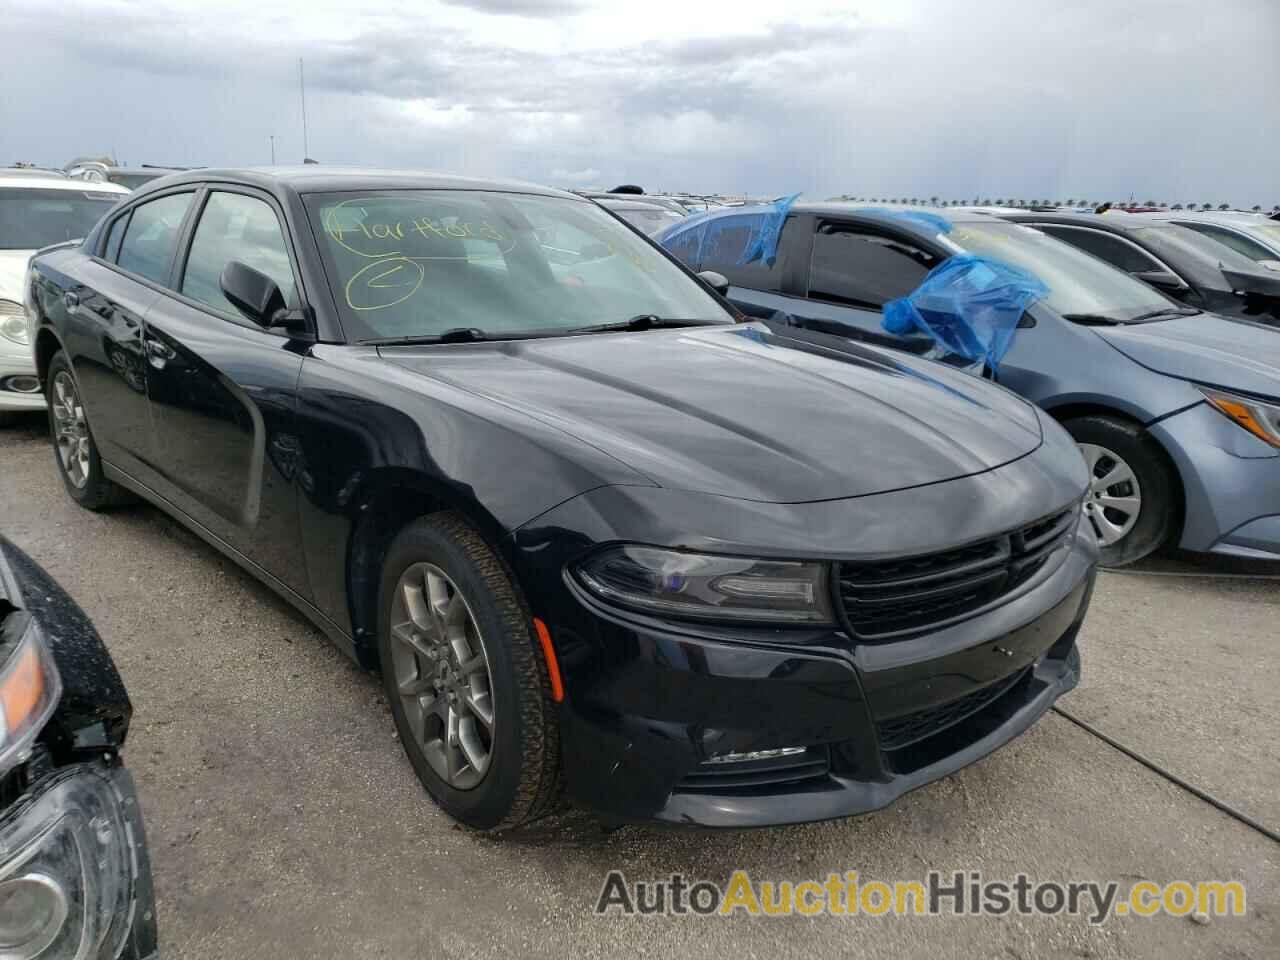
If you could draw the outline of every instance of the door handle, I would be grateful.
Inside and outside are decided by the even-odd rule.
[[[68,310],[73,311],[80,305],[80,299],[78,294],[72,291],[66,291],[63,296],[63,301],[65,306]]]

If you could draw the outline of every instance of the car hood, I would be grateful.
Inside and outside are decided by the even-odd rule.
[[[0,251],[0,299],[6,299],[21,303],[23,299],[23,285],[28,262],[36,250],[13,250],[5,249]]]
[[[1280,330],[1243,319],[1228,319],[1212,314],[1203,313],[1198,315],[1132,325],[1093,328],[1096,333],[1118,350],[1145,367],[1166,375],[1249,393],[1280,397]]]
[[[616,458],[661,486],[765,502],[802,502],[858,496],[938,482],[990,470],[1037,449],[1042,439],[1038,415],[1028,403],[989,383],[921,361],[917,363],[872,349],[841,359],[786,347],[763,326],[753,324],[576,336],[483,344],[380,348],[385,360],[527,413]]]

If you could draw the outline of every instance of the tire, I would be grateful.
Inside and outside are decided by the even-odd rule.
[[[396,536],[387,551],[380,585],[378,645],[383,681],[399,736],[417,776],[436,803],[455,820],[475,830],[499,832],[526,824],[552,811],[559,798],[559,728],[543,653],[533,636],[531,618],[508,568],[473,529],[456,513],[438,513],[414,521]],[[487,730],[478,711],[467,704],[481,701],[487,684],[490,724]],[[458,655],[457,624],[464,615],[471,619],[463,634],[468,653]],[[488,760],[482,772],[469,758],[488,746]],[[481,670],[462,676],[482,653],[486,677],[478,679]],[[456,638],[440,644],[441,631]],[[476,749],[470,754],[465,748],[469,741]],[[447,603],[434,599],[440,590]]]
[[[64,352],[58,351],[50,361],[46,382],[46,400],[55,463],[68,494],[81,506],[94,512],[133,502],[135,498],[131,493],[107,478],[104,473],[101,460],[89,426],[87,413],[79,396],[79,388],[74,371]],[[61,444],[71,445],[73,441],[77,443],[78,455],[69,455]]]
[[[1161,448],[1135,423],[1103,415],[1093,415],[1065,421],[1063,425],[1079,445],[1091,472],[1091,487],[1086,495],[1085,512],[1099,537],[1102,566],[1120,566],[1135,562],[1161,548],[1173,532],[1180,507],[1177,482],[1172,466]],[[1136,517],[1129,511],[1134,497],[1138,500]],[[1110,504],[1124,504],[1123,512]],[[1132,480],[1123,479],[1127,473],[1132,474]],[[1102,485],[1109,478],[1116,482]]]

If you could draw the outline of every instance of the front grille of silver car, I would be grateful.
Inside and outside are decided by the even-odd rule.
[[[850,630],[861,639],[882,639],[917,632],[952,621],[992,603],[1032,577],[1042,568],[1054,550],[1073,534],[1078,518],[1078,506],[1074,506],[997,537],[941,552],[887,560],[841,563],[838,572],[839,601]]]

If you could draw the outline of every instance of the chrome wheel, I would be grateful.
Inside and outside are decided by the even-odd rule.
[[[415,563],[400,576],[392,601],[390,638],[395,682],[413,738],[433,771],[454,789],[467,790],[480,784],[491,764],[495,718],[491,678],[484,643],[472,612],[454,582],[440,568],[428,563]]]
[[[1110,546],[1129,534],[1137,522],[1142,508],[1142,492],[1137,478],[1130,465],[1112,451],[1104,447],[1088,443],[1079,443],[1079,447],[1090,473],[1090,486],[1084,502],[1084,512],[1103,546]]]
[[[50,399],[50,408],[53,416],[55,439],[60,462],[67,478],[77,490],[84,488],[89,478],[91,439],[74,379],[67,370],[58,370],[53,379],[53,395]]]

